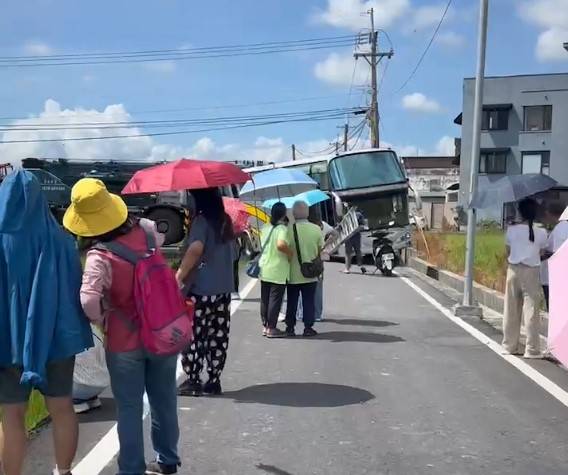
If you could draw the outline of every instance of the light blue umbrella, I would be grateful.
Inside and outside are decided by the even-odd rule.
[[[316,189],[318,185],[316,181],[311,178],[301,170],[280,168],[281,169],[273,169],[253,175],[254,184],[252,180],[245,184],[240,191],[239,196],[242,201],[251,202],[259,201],[260,202],[273,198],[281,198],[294,196],[303,192]]]
[[[330,197],[325,193],[318,189],[310,190],[311,191],[304,192],[292,197],[288,197],[280,199],[276,198],[267,200],[268,201],[263,202],[262,207],[270,209],[276,203],[280,201],[285,204],[287,208],[292,208],[295,202],[300,201],[304,201],[309,207],[314,205],[330,199]]]

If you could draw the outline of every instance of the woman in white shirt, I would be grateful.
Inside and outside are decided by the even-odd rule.
[[[507,274],[503,331],[504,337],[502,345],[508,354],[519,354],[519,341],[521,325],[523,318],[527,337],[524,358],[541,358],[539,326],[539,315],[541,298],[540,275],[541,252],[547,245],[547,234],[545,230],[534,226],[538,207],[537,202],[529,198],[519,202],[519,212],[523,221],[508,228],[506,236],[506,242],[509,266]]]

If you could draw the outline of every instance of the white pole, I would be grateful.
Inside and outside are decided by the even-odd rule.
[[[486,51],[488,16],[488,4],[489,0],[480,0],[480,7],[478,37],[477,60],[477,66],[475,87],[472,146],[471,157],[471,164],[469,188],[468,202],[470,202],[477,188],[479,163],[480,159],[481,125],[482,117]],[[465,280],[463,302],[464,307],[473,307],[473,291],[474,261],[476,226],[476,210],[469,207],[468,213],[465,267]]]

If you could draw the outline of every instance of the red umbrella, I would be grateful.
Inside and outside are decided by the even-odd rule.
[[[208,161],[189,159],[182,159],[175,161],[140,170],[134,174],[123,190],[121,194],[153,193],[226,186],[233,184],[242,184],[250,180],[250,176],[235,165],[227,162]]]
[[[228,214],[232,221],[234,230],[237,235],[243,232],[248,228],[250,215],[247,210],[245,204],[239,200],[235,198],[223,197],[223,201],[226,213]]]

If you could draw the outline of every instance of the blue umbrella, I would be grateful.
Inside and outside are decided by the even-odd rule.
[[[276,198],[265,201],[262,205],[265,208],[271,208],[276,203],[280,201],[284,203],[288,208],[292,208],[295,202],[300,201],[304,201],[308,206],[312,206],[319,203],[330,199],[330,197],[325,193],[318,189],[301,193],[295,196],[278,199]]]
[[[280,168],[266,171],[254,175],[253,180],[246,183],[241,189],[239,194],[241,200],[250,202],[257,201],[264,201],[273,198],[291,197],[303,192],[316,189],[318,185],[316,181],[311,178],[301,170]]]
[[[501,206],[506,203],[519,201],[525,198],[550,189],[558,185],[557,181],[548,176],[539,174],[525,174],[523,175],[514,175],[506,176],[488,185],[479,187],[471,202],[470,207],[478,209],[488,208],[494,206]]]

